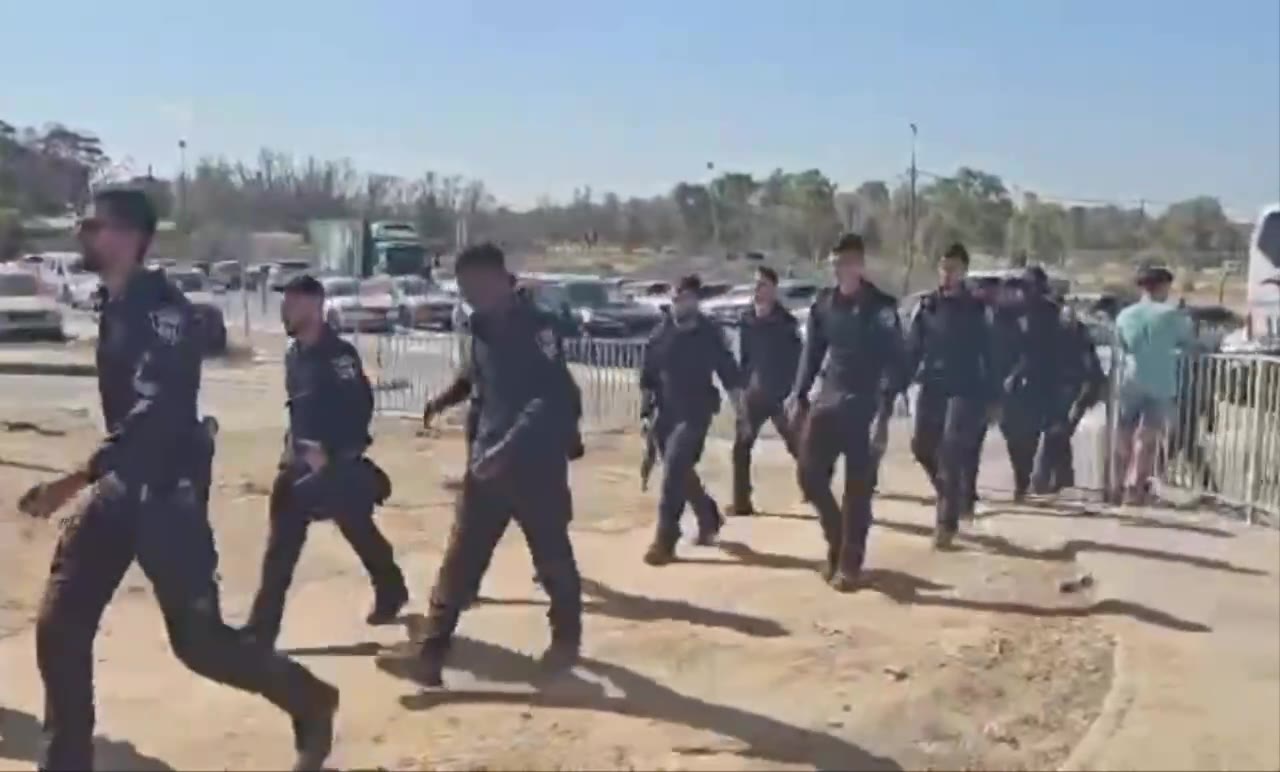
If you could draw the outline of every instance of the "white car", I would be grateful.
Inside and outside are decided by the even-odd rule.
[[[43,290],[61,302],[75,307],[88,309],[93,307],[100,281],[97,275],[84,269],[82,255],[72,252],[51,252],[36,254],[29,254],[22,258],[21,265],[35,276],[41,285]]]
[[[0,270],[0,335],[28,337],[61,341],[64,337],[62,309],[54,298],[42,293],[39,280],[31,273],[20,270]]]
[[[320,280],[325,289],[324,319],[337,332],[358,331],[388,332],[393,330],[397,315],[390,289],[389,279],[375,278],[362,283],[351,277],[325,277]]]
[[[719,324],[729,326],[737,326],[740,322],[747,309],[751,307],[754,297],[754,285],[738,285],[725,294],[704,301],[699,305],[702,313]]]
[[[399,325],[408,328],[422,327],[449,330],[453,324],[453,309],[457,302],[457,296],[433,284],[422,277],[407,275],[390,278],[391,291]]]

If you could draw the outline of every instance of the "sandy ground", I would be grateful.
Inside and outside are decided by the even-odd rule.
[[[360,622],[371,596],[358,564],[332,528],[316,525],[299,569],[281,643],[344,690],[335,765],[343,768],[552,769],[928,768],[941,769],[1044,769],[1062,764],[1094,725],[1113,686],[1118,621],[1163,642],[1195,635],[1195,624],[1168,613],[1059,587],[1082,573],[1072,549],[1017,546],[979,519],[957,553],[939,554],[929,549],[929,508],[909,492],[923,490],[923,478],[897,446],[887,462],[863,591],[840,596],[823,585],[813,569],[822,547],[817,523],[796,494],[789,460],[774,447],[758,454],[756,506],[767,514],[731,520],[718,548],[680,547],[681,561],[665,568],[646,567],[639,559],[650,534],[656,495],[640,493],[635,477],[638,442],[628,435],[591,435],[586,458],[574,466],[575,542],[586,590],[585,660],[572,674],[545,681],[533,660],[546,643],[545,597],[532,585],[530,563],[517,530],[509,531],[483,587],[484,602],[465,615],[444,690],[422,690],[408,679],[407,661],[416,613],[401,627],[368,629]],[[266,704],[189,676],[170,655],[145,579],[134,569],[109,610],[97,645],[100,768],[271,768],[289,761],[288,727]],[[256,582],[265,529],[265,495],[279,446],[280,411],[271,386],[247,383],[217,392],[222,423],[213,504],[227,617],[240,620]],[[7,504],[0,517],[0,768],[29,768],[37,750],[40,694],[30,629],[57,527],[28,521]],[[379,516],[411,581],[412,612],[421,612],[453,512],[443,478],[461,468],[461,442],[455,428],[422,438],[409,423],[386,420],[377,426],[374,455],[395,480],[395,494]],[[0,503],[48,473],[18,465],[60,467],[84,456],[98,434],[92,412],[79,407],[5,412],[7,431],[0,432]],[[728,447],[713,442],[702,465],[708,486],[723,502],[728,492]],[[1270,765],[1270,744],[1255,757]]]

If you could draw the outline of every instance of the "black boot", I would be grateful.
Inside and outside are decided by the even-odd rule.
[[[394,623],[398,618],[401,610],[408,603],[409,597],[407,589],[400,587],[395,592],[379,593],[373,608],[367,616],[365,621],[370,625],[385,625]]]
[[[321,770],[332,749],[334,730],[334,719],[340,698],[337,689],[327,684],[323,684],[326,690],[323,696],[312,704],[305,714],[291,716],[295,738],[296,759],[292,769],[298,772]]]
[[[669,564],[675,560],[675,551],[673,546],[655,541],[649,547],[645,553],[643,559],[646,564],[653,566],[661,566]]]
[[[576,665],[580,658],[580,640],[576,638],[555,636],[540,658],[540,664],[547,672],[556,673],[566,671]]]

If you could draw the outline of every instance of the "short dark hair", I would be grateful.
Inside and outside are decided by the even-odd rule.
[[[105,214],[113,223],[136,231],[149,240],[154,236],[157,228],[158,216],[155,208],[146,192],[137,188],[117,187],[101,190],[93,194],[93,202],[96,215],[100,218]]]
[[[1144,288],[1148,288],[1158,286],[1165,284],[1172,284],[1174,277],[1172,273],[1168,268],[1158,265],[1150,265],[1140,269],[1136,278],[1136,284]]]
[[[779,284],[779,276],[775,270],[767,266],[759,266],[756,270],[758,277],[774,285]]]
[[[1043,268],[1038,265],[1033,265],[1024,269],[1023,278],[1025,286],[1029,289],[1040,292],[1047,292],[1048,288],[1048,277]]]
[[[865,244],[862,236],[854,232],[846,232],[839,236],[831,250],[831,252],[836,254],[848,252],[856,252],[859,254],[865,254]]]
[[[685,276],[680,279],[677,285],[677,294],[686,292],[690,292],[700,296],[703,285],[700,277],[696,274],[691,274]]]
[[[468,270],[479,269],[499,271],[506,271],[505,256],[502,250],[491,242],[485,242],[477,245],[465,248],[459,255],[455,262],[455,273],[461,273]]]
[[[325,289],[321,282],[309,274],[302,274],[292,278],[285,284],[283,289],[286,294],[290,294],[321,298],[325,297]]]
[[[953,259],[958,260],[967,266],[970,264],[970,256],[963,244],[959,242],[953,242],[945,251],[942,255],[942,259]]]

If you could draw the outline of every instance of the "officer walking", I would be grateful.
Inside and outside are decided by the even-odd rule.
[[[579,411],[577,391],[564,360],[555,316],[517,300],[501,249],[489,243],[464,249],[455,262],[461,292],[475,310],[471,320],[471,375],[481,394],[477,426],[449,540],[432,592],[421,651],[422,679],[429,685],[440,685],[443,666],[462,610],[476,595],[495,547],[513,517],[524,533],[536,571],[550,599],[551,644],[542,659],[551,670],[571,666],[578,657],[581,639],[581,583],[568,531],[573,508],[567,470]]]
[[[1032,265],[1023,274],[1023,299],[1017,320],[1021,343],[1018,349],[1018,358],[1004,382],[1005,400],[1001,424],[1014,470],[1014,501],[1023,501],[1030,487],[1036,453],[1043,434],[1051,422],[1060,372],[1059,359],[1062,349],[1060,308],[1048,295],[1048,279],[1042,268]]]
[[[739,367],[745,383],[743,401],[746,416],[739,424],[733,448],[733,513],[737,515],[754,515],[751,496],[750,467],[752,450],[764,421],[770,420],[783,440],[788,452],[795,456],[794,436],[783,410],[783,403],[793,382],[802,346],[795,317],[777,301],[778,275],[770,268],[762,266],[757,271],[753,304],[745,313],[740,324]]]
[[[1105,389],[1107,380],[1088,329],[1072,309],[1064,305],[1061,312],[1063,346],[1060,358],[1060,372],[1048,423],[1034,466],[1032,478],[1032,491],[1038,494],[1050,494],[1075,485],[1071,439],[1085,413],[1099,401]]]
[[[695,469],[702,452],[710,423],[720,406],[720,396],[712,381],[713,372],[730,395],[740,420],[739,371],[723,335],[713,322],[699,312],[700,278],[690,275],[680,281],[669,319],[664,321],[646,343],[639,383],[646,403],[659,408],[651,429],[664,468],[655,538],[643,559],[650,565],[664,565],[675,559],[675,547],[680,535],[680,518],[687,502],[693,508],[699,527],[696,543],[704,546],[713,543],[724,521],[714,500],[706,492]]]
[[[36,633],[37,658],[45,690],[45,742],[39,766],[45,770],[85,770],[93,768],[93,644],[103,611],[135,558],[153,585],[174,652],[187,667],[206,678],[264,697],[291,715],[295,735],[296,769],[319,769],[331,747],[338,691],[287,657],[245,642],[222,620],[217,579],[217,555],[207,509],[213,451],[212,432],[199,420],[197,402],[203,344],[191,304],[162,274],[141,267],[156,228],[156,212],[143,191],[115,188],[95,194],[92,213],[81,222],[79,233],[86,268],[100,274],[104,290],[97,347],[98,381],[108,436],[78,471],[27,491],[18,507],[34,517],[47,518],[85,487],[93,486],[87,502],[63,524],[39,612]]]
[[[994,276],[985,276],[969,283],[973,293],[986,309],[990,342],[989,352],[989,363],[992,369],[992,382],[997,385],[987,417],[981,424],[976,441],[978,452],[978,461],[969,467],[970,476],[967,487],[971,495],[968,507],[962,512],[962,516],[973,518],[979,497],[977,491],[977,480],[981,464],[981,455],[991,423],[998,419],[1002,407],[1003,383],[1011,365],[1006,365],[1007,356],[1001,349],[1003,342],[1003,334],[1000,327],[1001,280]]]
[[[404,579],[390,545],[373,520],[374,508],[389,496],[390,486],[384,473],[364,455],[372,440],[368,431],[373,411],[373,395],[356,349],[328,326],[323,319],[324,287],[317,279],[305,274],[289,281],[284,289],[282,315],[286,333],[293,339],[284,357],[289,425],[284,451],[269,499],[270,530],[262,567],[261,582],[243,632],[264,646],[273,646],[279,634],[286,596],[312,520],[332,519],[365,568],[374,586],[374,604],[365,621],[372,625],[392,623],[409,599]]]
[[[788,415],[803,410],[807,416],[797,444],[801,479],[807,497],[817,510],[828,549],[823,576],[841,592],[854,589],[864,560],[867,535],[872,521],[871,504],[873,466],[870,431],[873,419],[886,419],[905,382],[903,340],[895,299],[864,278],[865,252],[861,236],[852,233],[841,236],[831,253],[837,286],[822,290],[810,310],[797,378],[787,402]],[[835,461],[842,455],[845,463],[843,500],[838,506],[830,488]],[[810,406],[808,394],[821,369],[822,384]]]
[[[937,495],[934,543],[940,549],[951,547],[962,511],[970,514],[974,496],[971,486],[976,476],[982,428],[999,389],[991,362],[987,310],[983,303],[968,290],[964,282],[970,258],[962,243],[951,245],[938,261],[939,287],[922,298],[907,335],[907,372],[921,387],[916,407],[912,451],[934,485]]]

